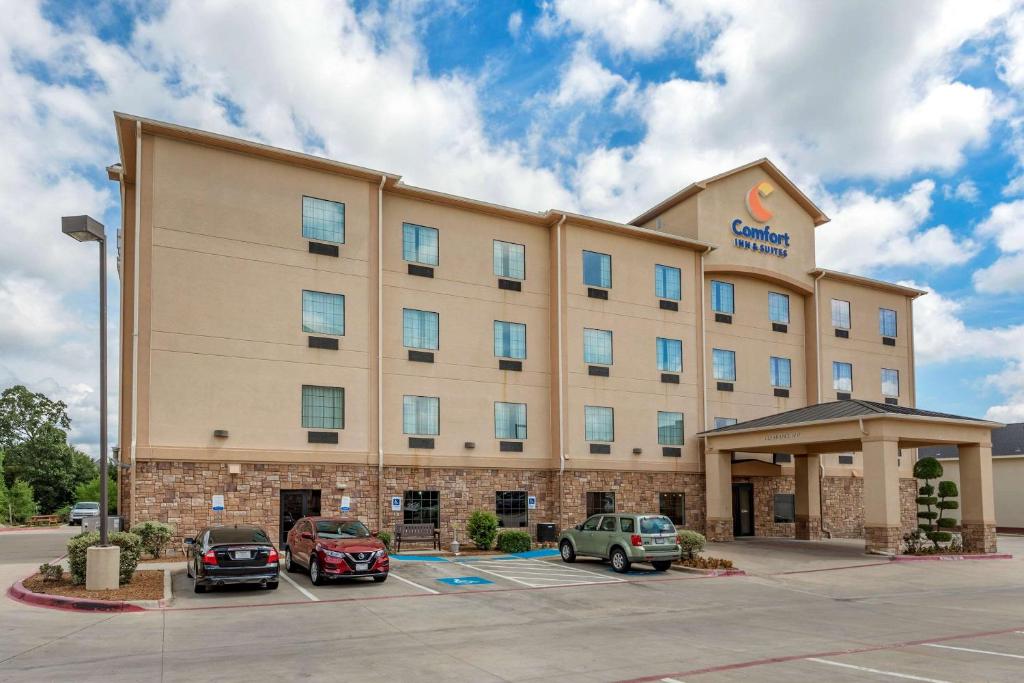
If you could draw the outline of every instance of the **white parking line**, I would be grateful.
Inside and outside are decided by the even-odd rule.
[[[937,644],[929,643],[924,645],[929,647],[960,651],[1004,657],[1018,659],[1024,659],[1024,655],[1015,654],[991,651]]]
[[[557,586],[568,586],[622,582],[621,578],[600,574],[577,568],[536,560],[489,560],[459,563],[469,569],[489,574],[533,588]]]
[[[440,592],[436,590],[430,588],[414,582],[399,575],[393,571],[390,571],[390,576],[403,582],[407,584],[411,585],[424,591],[431,594],[439,594]]]
[[[940,679],[935,679],[895,672],[887,671],[828,660],[817,658],[808,658],[807,661],[866,672],[886,676],[903,679],[922,681],[929,683],[951,683]]]
[[[305,596],[312,601],[320,601],[319,598],[298,584],[284,572],[279,573],[280,578],[285,580]]]
[[[664,678],[660,680],[663,683],[683,683],[683,682],[673,678]]]

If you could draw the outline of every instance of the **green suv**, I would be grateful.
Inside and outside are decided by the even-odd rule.
[[[648,562],[658,571],[664,571],[670,568],[672,562],[679,559],[681,555],[680,539],[672,522],[667,516],[650,514],[598,514],[590,517],[583,523],[572,529],[563,531],[559,538],[559,548],[562,560],[569,563],[574,562],[577,556],[589,556],[609,560],[616,572],[626,573],[633,562]]]

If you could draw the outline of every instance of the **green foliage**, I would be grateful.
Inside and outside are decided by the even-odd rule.
[[[678,534],[680,538],[680,542],[683,559],[692,559],[698,554],[704,550],[706,543],[706,538],[702,534],[689,530],[679,530]]]
[[[939,482],[938,491],[939,498],[952,498],[958,496],[958,488],[955,482],[946,480]]]
[[[958,501],[952,500],[941,500],[935,505],[941,510],[954,510],[959,508],[959,504]]]
[[[920,519],[934,520],[938,518],[939,513],[934,511],[928,510],[930,511],[919,511],[916,516]]]
[[[936,458],[923,458],[916,462],[913,469],[914,476],[925,481],[919,489],[920,495],[916,499],[917,504],[927,508],[917,512],[918,520],[925,520],[918,525],[920,534],[933,542],[933,552],[940,552],[940,543],[949,543],[953,538],[952,534],[944,529],[956,528],[955,520],[943,517],[944,510],[956,510],[959,506],[957,501],[951,499],[958,495],[957,485],[951,481],[940,481],[936,496],[936,488],[929,482],[942,476],[943,470],[941,463]],[[913,545],[905,535],[904,540],[909,549]],[[915,545],[914,552],[922,552]],[[916,541],[921,541],[919,537],[915,536]]]
[[[922,496],[933,496],[935,492],[935,487],[929,484],[925,484],[919,488],[919,494]]]
[[[467,525],[467,534],[474,543],[477,548],[483,550],[489,550],[493,546],[497,532],[499,521],[496,515],[492,512],[481,510],[476,510],[470,516]]]
[[[173,535],[173,530],[170,525],[155,521],[147,521],[133,526],[131,531],[139,537],[142,545],[142,549],[154,558],[159,557],[170,543]]]
[[[916,504],[921,505],[931,506],[937,504],[938,498],[934,496],[920,496],[916,498]]]
[[[507,553],[517,553],[526,552],[530,550],[532,542],[531,536],[527,532],[516,530],[504,530],[497,534],[496,546],[499,551]]]
[[[4,390],[0,397],[0,450],[9,451],[18,444],[31,441],[51,430],[65,431],[70,428],[71,422],[66,411],[67,406],[64,402],[51,400],[41,393],[33,393],[21,385],[16,385]]]
[[[8,524],[17,524],[26,523],[30,517],[39,513],[39,507],[34,498],[32,487],[26,482],[19,479],[9,488],[0,483],[0,520]]]
[[[937,479],[943,475],[943,469],[941,463],[935,458],[931,457],[927,457],[919,460],[914,464],[913,471],[914,478],[925,480]]]
[[[80,483],[75,487],[74,498],[74,503],[83,502],[100,502],[100,480],[98,476],[86,482]],[[108,478],[108,513],[112,514],[116,514],[117,510],[117,482],[112,478]]]
[[[944,518],[937,520],[937,526],[941,529],[951,529],[956,527],[956,520],[952,518]]]
[[[117,532],[109,535],[110,544],[119,546],[120,552],[119,583],[124,584],[130,581],[138,564],[142,547],[141,538],[132,532]],[[77,585],[85,584],[86,575],[87,548],[99,545],[100,536],[98,531],[86,534],[81,534],[69,540],[67,546],[68,560],[72,582]]]
[[[385,546],[389,550],[391,549],[392,535],[390,532],[382,530],[378,532],[377,537]]]
[[[57,564],[44,563],[39,566],[39,573],[45,581],[60,581],[63,576],[63,568],[59,563]]]
[[[69,518],[70,513],[72,506],[70,505],[65,505],[53,512],[53,514],[58,515],[62,522],[67,522]]]
[[[953,535],[949,532],[943,531],[933,531],[926,534],[929,540],[933,541],[937,549],[940,543],[947,543],[951,541]]]

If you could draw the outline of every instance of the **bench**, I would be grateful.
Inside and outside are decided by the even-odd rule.
[[[61,519],[59,515],[53,514],[49,515],[36,515],[29,518],[29,525],[34,526],[41,526],[45,525],[49,526],[61,524]]]
[[[397,553],[401,551],[402,542],[431,542],[435,550],[440,550],[440,532],[430,523],[421,523],[417,524],[396,524],[394,533],[395,551]]]

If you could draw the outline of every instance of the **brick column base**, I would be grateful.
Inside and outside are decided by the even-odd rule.
[[[805,516],[797,515],[795,519],[795,538],[801,540],[821,540],[822,536],[821,527],[821,518],[818,516]]]
[[[708,518],[706,524],[706,531],[705,536],[710,541],[733,541],[733,519],[718,519]]]
[[[994,524],[977,523],[962,523],[962,538],[964,551],[971,553],[983,553],[988,554],[997,552],[996,527]]]
[[[897,526],[890,527],[886,526],[877,527],[865,526],[864,533],[866,553],[879,552],[891,554],[899,554],[901,550],[902,532],[901,528]]]

